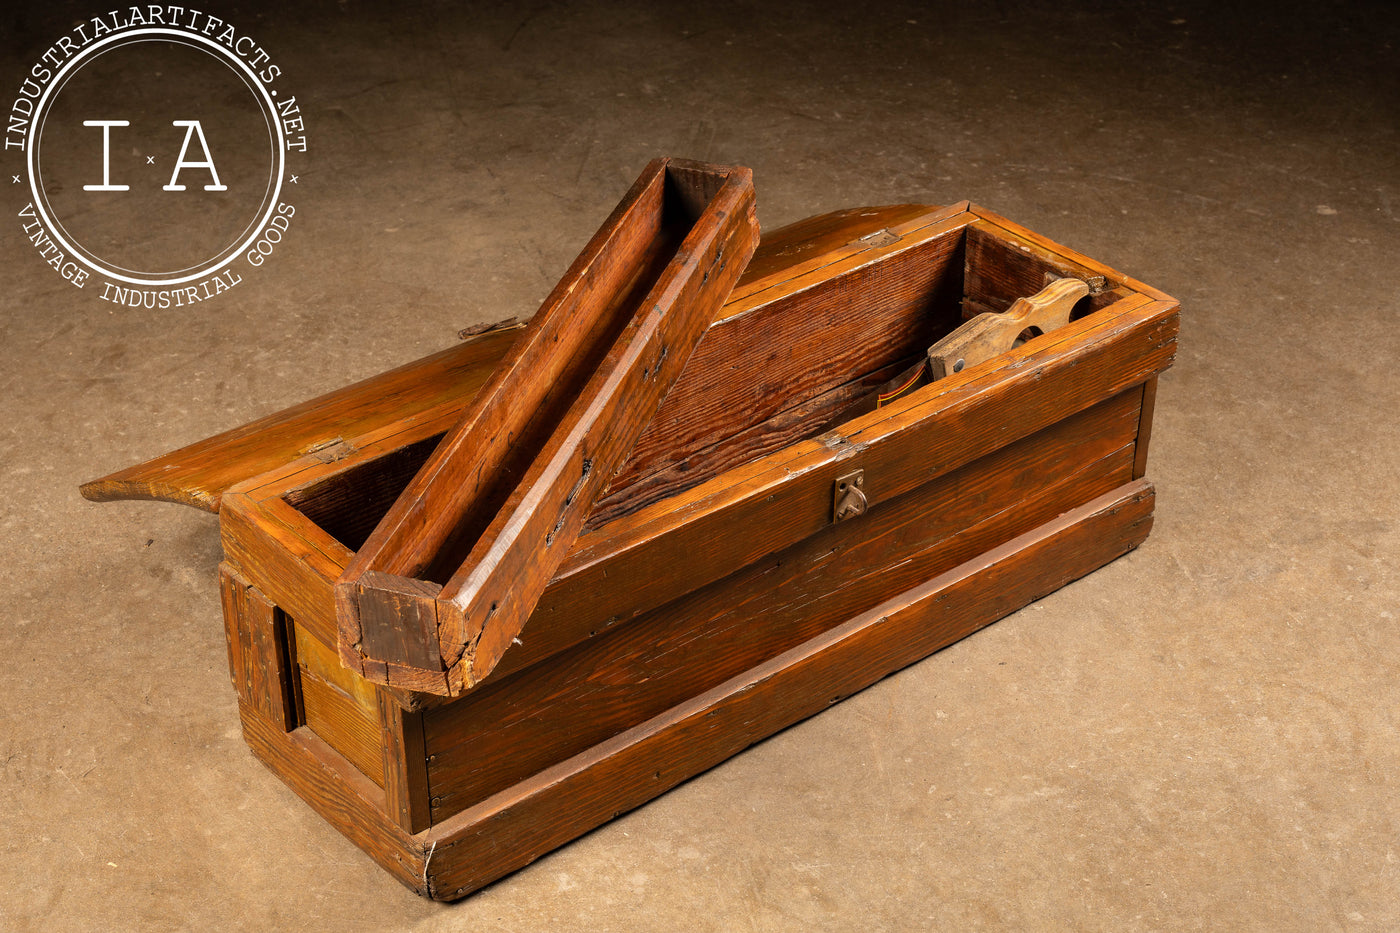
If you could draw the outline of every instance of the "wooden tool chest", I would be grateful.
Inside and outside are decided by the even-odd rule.
[[[370,648],[345,626],[346,573],[404,492],[460,426],[474,396],[502,380],[500,361],[520,358],[520,328],[492,330],[428,358],[86,485],[89,499],[162,498],[218,512],[225,557],[220,576],[232,676],[246,737],[255,754],[328,820],[408,886],[438,900],[459,898],[778,731],[1120,556],[1143,541],[1152,525],[1153,487],[1144,477],[1157,375],[1174,359],[1178,314],[1175,300],[966,201],[944,208],[906,205],[824,214],[768,234],[707,308],[687,360],[632,429],[635,437],[581,500],[586,479],[560,474],[558,507],[585,502],[571,541],[506,626],[491,612],[473,642],[432,621],[459,563],[485,547],[460,541],[439,570],[403,576],[413,644]],[[1066,277],[1085,283],[1069,322],[863,411],[855,404],[921,360],[929,348],[976,314],[1000,312]],[[746,235],[710,185],[685,223],[724,212],[713,231],[740,249]],[[688,226],[647,269],[687,258]],[[548,472],[538,465],[517,490]],[[522,576],[501,583],[509,599]]]

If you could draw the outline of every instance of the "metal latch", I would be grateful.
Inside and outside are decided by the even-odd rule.
[[[864,481],[864,470],[857,470],[836,479],[833,488],[833,522],[839,522],[865,513],[868,505],[863,489]]]

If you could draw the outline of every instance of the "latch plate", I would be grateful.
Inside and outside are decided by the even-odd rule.
[[[837,478],[834,482],[833,491],[833,522],[839,522],[866,513],[868,504],[864,489],[864,469],[854,471]]]

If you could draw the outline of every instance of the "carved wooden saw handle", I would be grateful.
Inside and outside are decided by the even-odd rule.
[[[1061,277],[1033,296],[1016,300],[1004,313],[983,313],[971,319],[928,349],[930,379],[936,380],[986,360],[1012,348],[1019,334],[1032,326],[1045,333],[1067,324],[1074,304],[1090,292],[1087,284],[1077,279]]]

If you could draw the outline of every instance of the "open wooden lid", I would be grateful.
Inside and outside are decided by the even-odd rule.
[[[553,291],[493,374],[349,564],[335,589],[342,658],[346,666],[379,683],[451,697],[471,688],[491,671],[514,640],[584,525],[589,511],[642,432],[747,264],[759,240],[750,170],[660,158],[651,162]]]

